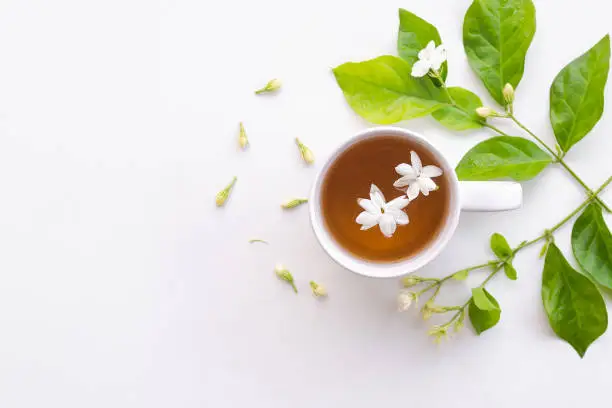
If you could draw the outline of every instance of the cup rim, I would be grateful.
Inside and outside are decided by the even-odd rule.
[[[439,149],[417,132],[394,126],[379,126],[360,131],[336,148],[326,160],[323,166],[318,171],[311,189],[309,199],[309,212],[311,225],[319,243],[325,251],[336,263],[353,272],[363,276],[379,278],[391,278],[401,276],[416,271],[436,258],[449,242],[457,227],[460,213],[459,183],[453,167],[449,163],[446,157]],[[434,153],[445,171],[449,176],[451,192],[447,221],[435,239],[422,250],[416,254],[408,258],[394,262],[378,262],[360,258],[348,251],[338,244],[327,229],[320,210],[320,195],[322,182],[331,166],[339,155],[355,143],[379,135],[396,135],[413,139],[420,143]]]

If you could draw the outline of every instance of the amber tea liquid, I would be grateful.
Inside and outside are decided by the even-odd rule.
[[[357,142],[339,155],[331,165],[322,181],[321,202],[322,217],[329,232],[340,245],[355,256],[372,261],[385,262],[392,262],[406,259],[420,252],[436,239],[446,221],[450,205],[450,182],[446,171],[433,154],[424,146],[415,141],[399,136],[382,136],[370,137]],[[445,170],[444,174],[433,179],[439,187],[438,191],[433,191],[426,197],[421,194],[403,210],[407,212],[410,221],[408,225],[398,227],[392,238],[385,238],[377,225],[363,232],[354,220],[363,209],[356,203],[358,198],[369,198],[370,185],[375,184],[380,188],[387,202],[405,193],[392,186],[400,176],[395,171],[395,166],[401,163],[410,163],[410,151],[415,151],[421,159],[423,166],[434,165]]]

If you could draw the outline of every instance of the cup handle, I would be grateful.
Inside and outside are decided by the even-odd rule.
[[[462,181],[459,183],[460,189],[461,205],[461,209],[465,211],[500,211],[517,209],[521,207],[522,203],[522,188],[520,184],[515,182],[499,181]]]

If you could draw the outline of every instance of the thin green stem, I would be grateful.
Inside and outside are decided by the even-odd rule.
[[[482,124],[483,126],[493,130],[499,134],[503,136],[509,136],[508,134],[502,131],[498,128],[488,123],[484,122],[482,122]]]
[[[502,262],[500,266],[499,264],[487,277],[480,285],[480,287],[484,287],[502,268],[505,262]]]
[[[430,279],[423,279],[423,282],[428,281],[434,281],[432,283],[421,290],[416,294],[419,296],[427,292],[435,287],[436,289],[436,295],[439,290],[444,283],[453,277],[456,273],[463,272],[469,272],[491,266],[493,264],[490,262],[477,265],[466,268],[449,275],[443,278],[437,279],[432,278]]]
[[[463,313],[465,313],[465,308],[467,308],[468,307],[470,303],[472,298],[470,297],[462,306],[461,305],[457,311],[446,324],[448,326],[449,326]]]
[[[487,262],[482,264],[473,266],[465,269],[463,271],[471,272],[471,271],[488,267],[492,265],[491,262]]]
[[[547,144],[524,125],[513,115],[509,114],[507,117],[510,119],[518,126],[530,135],[544,147],[567,172],[586,190],[589,195],[593,195],[594,193],[590,188],[567,164],[563,159],[563,157],[553,150]],[[612,211],[601,199],[597,198],[597,200],[602,207],[608,212],[612,212]]]
[[[450,101],[452,105],[462,110],[464,109],[459,108],[454,99],[450,93],[444,81],[440,75],[439,77],[437,77],[440,81],[442,85],[443,90],[444,90],[446,95]]]

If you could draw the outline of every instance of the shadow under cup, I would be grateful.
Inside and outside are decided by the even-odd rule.
[[[458,183],[454,170],[439,151],[419,135],[401,128],[385,127],[366,130],[357,135],[336,150],[325,164],[314,183],[310,203],[311,220],[316,235],[326,252],[341,265],[353,271],[367,276],[384,277],[398,276],[414,271],[433,259],[447,243],[457,224],[459,211]],[[399,177],[394,168],[401,163],[411,164],[411,151],[415,151],[421,159],[423,166],[434,165],[444,170],[442,175],[433,179],[440,188],[425,197],[422,193],[405,208],[410,220],[409,225],[399,225],[391,238],[384,237],[377,225],[363,232],[355,219],[363,210],[357,203],[358,198],[369,199],[370,185],[375,183],[384,194],[387,202],[397,197],[405,195],[405,191],[395,188],[393,184]]]

